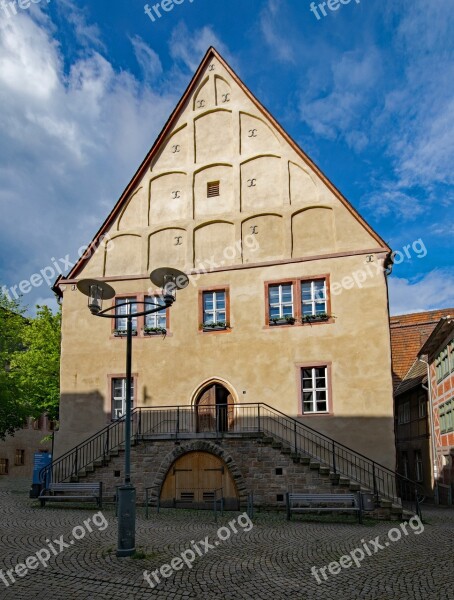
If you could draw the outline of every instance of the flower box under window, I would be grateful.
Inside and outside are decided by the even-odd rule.
[[[153,327],[148,327],[143,329],[144,335],[147,336],[165,335],[167,334],[167,330],[165,328]]]
[[[289,317],[275,318],[271,318],[270,321],[269,325],[271,326],[286,325],[293,325],[296,321],[297,320],[293,317],[287,316]]]
[[[321,314],[306,315],[302,317],[302,323],[308,323],[321,322],[328,321],[331,317],[332,316],[326,313],[319,313]]]
[[[229,324],[225,322],[221,321],[217,322],[209,323],[204,323],[200,326],[204,332],[208,332],[215,331],[225,330],[229,328]]]
[[[114,336],[117,337],[126,337],[127,335],[127,330],[125,329],[115,329],[114,332]],[[135,329],[132,330],[132,335],[135,336],[137,336],[137,330]]]

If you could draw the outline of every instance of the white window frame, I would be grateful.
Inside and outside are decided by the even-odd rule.
[[[402,469],[403,473],[402,473],[405,478],[408,478],[409,470],[409,461],[408,454],[407,452],[403,452],[402,455]]]
[[[424,472],[422,456],[421,451],[415,451],[415,481],[419,482],[423,482],[424,478]]]
[[[162,296],[145,296],[144,303],[150,302],[154,302],[158,304],[162,304],[164,308],[160,311],[145,316],[145,320],[144,327],[146,328],[167,329],[167,308],[165,304],[164,300]],[[145,305],[144,310],[150,309],[153,307]]]
[[[285,319],[286,317],[290,317],[294,318],[294,283],[283,283],[281,284],[270,284],[268,287],[268,295],[269,317],[270,319],[274,318]],[[283,287],[290,287],[291,291],[291,302],[283,302]],[[278,301],[271,303],[271,290],[278,288]],[[279,316],[277,317],[271,314],[271,308],[279,308]],[[284,314],[284,307],[288,307],[291,306],[291,314]]]
[[[222,322],[227,324],[227,290],[225,289],[223,290],[204,290],[202,293],[202,315],[203,325],[207,325],[213,323],[217,323]],[[205,297],[210,293],[213,297],[213,308],[208,310],[205,309]],[[223,296],[224,300],[224,308],[218,308],[218,303],[219,301],[218,296]],[[219,318],[219,313],[224,313],[224,319]],[[207,320],[207,316],[212,316],[212,321]]]
[[[328,365],[321,365],[323,366],[311,367],[301,367],[300,375],[301,381],[301,406],[302,414],[329,414],[330,400],[329,396]],[[303,372],[306,370],[311,370],[312,384],[310,388],[303,388]],[[316,372],[319,368],[324,370],[324,375],[325,385],[322,387],[317,387],[316,381],[317,377]],[[312,410],[306,410],[305,405],[308,401],[304,399],[304,393],[311,393],[312,395],[311,406],[312,404]],[[325,400],[321,401],[317,401],[317,392],[325,392]],[[326,410],[318,410],[317,402],[325,402],[326,406]]]
[[[126,315],[131,314],[131,306],[135,306],[135,311],[137,312],[137,296],[132,296],[130,297],[120,297],[115,299],[115,330],[127,332],[127,320]],[[137,317],[132,319],[132,327],[133,331],[137,331]],[[120,306],[120,313],[117,308],[120,304],[124,304],[124,306]]]
[[[122,418],[126,413],[126,377],[113,377],[111,381],[112,415],[112,420],[118,420]],[[131,378],[131,411],[134,405],[134,378]],[[121,381],[121,396],[115,396],[115,382]],[[116,407],[115,404],[117,402],[121,402],[121,408]]]
[[[309,316],[308,314],[304,312],[304,307],[310,305],[311,307],[311,311],[310,315],[315,316],[328,313],[327,290],[327,285],[326,278],[320,278],[309,281],[310,280],[301,280],[301,305],[302,317]],[[311,285],[311,300],[303,300],[303,286],[309,284]],[[320,282],[323,281],[323,298],[317,298],[316,296],[315,283]],[[324,310],[317,313],[316,304],[324,303]]]
[[[398,410],[398,424],[400,425],[409,423],[411,419],[411,412],[410,401],[407,401],[402,404],[399,405]]]
[[[427,417],[427,400],[422,398],[420,398],[418,402],[418,410],[419,418],[423,418]]]

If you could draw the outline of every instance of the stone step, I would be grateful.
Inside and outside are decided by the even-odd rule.
[[[273,441],[271,445],[272,448],[275,449],[281,449],[283,448],[283,444],[280,442]]]
[[[310,461],[309,464],[310,469],[313,470],[319,470],[321,466],[320,463],[314,461]]]
[[[300,463],[304,465],[308,465],[312,462],[311,461],[310,457],[304,456],[300,456]]]
[[[272,444],[274,442],[274,438],[270,437],[264,437],[261,439],[261,443],[264,444]]]
[[[340,476],[339,481],[339,486],[350,486],[350,479],[346,477]]]
[[[322,475],[329,476],[330,474],[330,468],[326,466],[320,466],[319,469],[319,473]]]
[[[281,453],[285,455],[291,455],[292,453],[292,452],[291,448],[287,447],[283,447],[281,450]]]
[[[349,486],[349,489],[352,491],[360,491],[361,489],[361,488],[360,484],[355,482],[351,482]]]

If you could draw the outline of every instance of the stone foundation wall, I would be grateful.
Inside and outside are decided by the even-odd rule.
[[[225,438],[221,440],[187,440],[176,444],[174,440],[146,441],[132,448],[131,457],[131,478],[137,490],[137,503],[142,504],[145,500],[145,487],[152,487],[151,495],[154,500],[158,498],[162,485],[171,466],[178,457],[190,451],[201,451],[210,452],[224,460],[231,473],[237,487],[241,504],[245,504],[249,493],[253,493],[255,506],[284,507],[286,491],[338,493],[349,491],[345,486],[334,486],[328,474],[323,474],[307,465],[294,462],[292,458],[270,444],[264,444],[260,438]],[[103,481],[105,497],[113,497],[117,486],[122,484],[124,464],[124,455],[121,451],[118,457],[113,457],[107,466],[97,468],[94,473],[88,474],[84,481]]]

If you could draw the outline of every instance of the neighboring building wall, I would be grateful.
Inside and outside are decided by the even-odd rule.
[[[422,346],[428,340],[441,319],[453,312],[453,309],[441,309],[431,311],[394,316],[390,318],[394,391],[396,444],[398,471],[416,480],[423,472],[423,486],[427,497],[433,497],[434,482],[433,435],[427,376],[427,363],[417,358]]]
[[[29,419],[26,426],[22,429],[17,431],[14,436],[8,435],[4,441],[0,441],[0,477],[19,478],[32,478],[35,452],[51,452],[52,442],[42,440],[47,436],[52,434],[53,422],[49,421],[45,416],[37,420]],[[7,465],[7,473],[5,473],[5,465]]]
[[[433,414],[437,452],[438,478],[440,483],[453,486],[454,491],[454,336],[452,330],[438,348],[429,358],[433,403]],[[440,361],[447,361],[447,367],[444,372],[440,372],[440,367],[436,369]],[[447,351],[447,359],[443,355]]]
[[[395,397],[396,417],[396,440],[398,472],[408,478],[418,482],[422,486],[427,497],[433,497],[430,437],[430,426],[428,416],[428,399],[427,392],[420,385]]]
[[[170,129],[120,207],[109,219],[104,230],[112,238],[77,269],[77,276],[59,283],[63,299],[60,430],[56,438],[56,456],[63,453],[112,420],[112,378],[125,376],[125,340],[114,336],[111,321],[90,316],[85,298],[74,287],[78,279],[96,277],[110,281],[120,296],[142,298],[151,289],[147,273],[159,266],[173,266],[192,274],[189,288],[177,294],[177,301],[170,311],[167,338],[144,336],[140,319],[133,342],[134,406],[191,405],[206,382],[220,382],[228,388],[235,403],[265,402],[390,467],[395,467],[390,348],[386,278],[380,266],[390,250],[253,99],[228,68],[215,55],[203,69],[178,112]],[[327,279],[330,319],[322,323],[303,325],[299,319],[294,326],[269,326],[267,283],[295,281],[295,291],[303,279],[322,279]],[[327,414],[301,415],[301,367],[327,366],[328,409]],[[203,290],[228,289],[230,329],[223,332],[202,332],[200,304]],[[299,315],[299,300],[295,295],[295,307]]]

